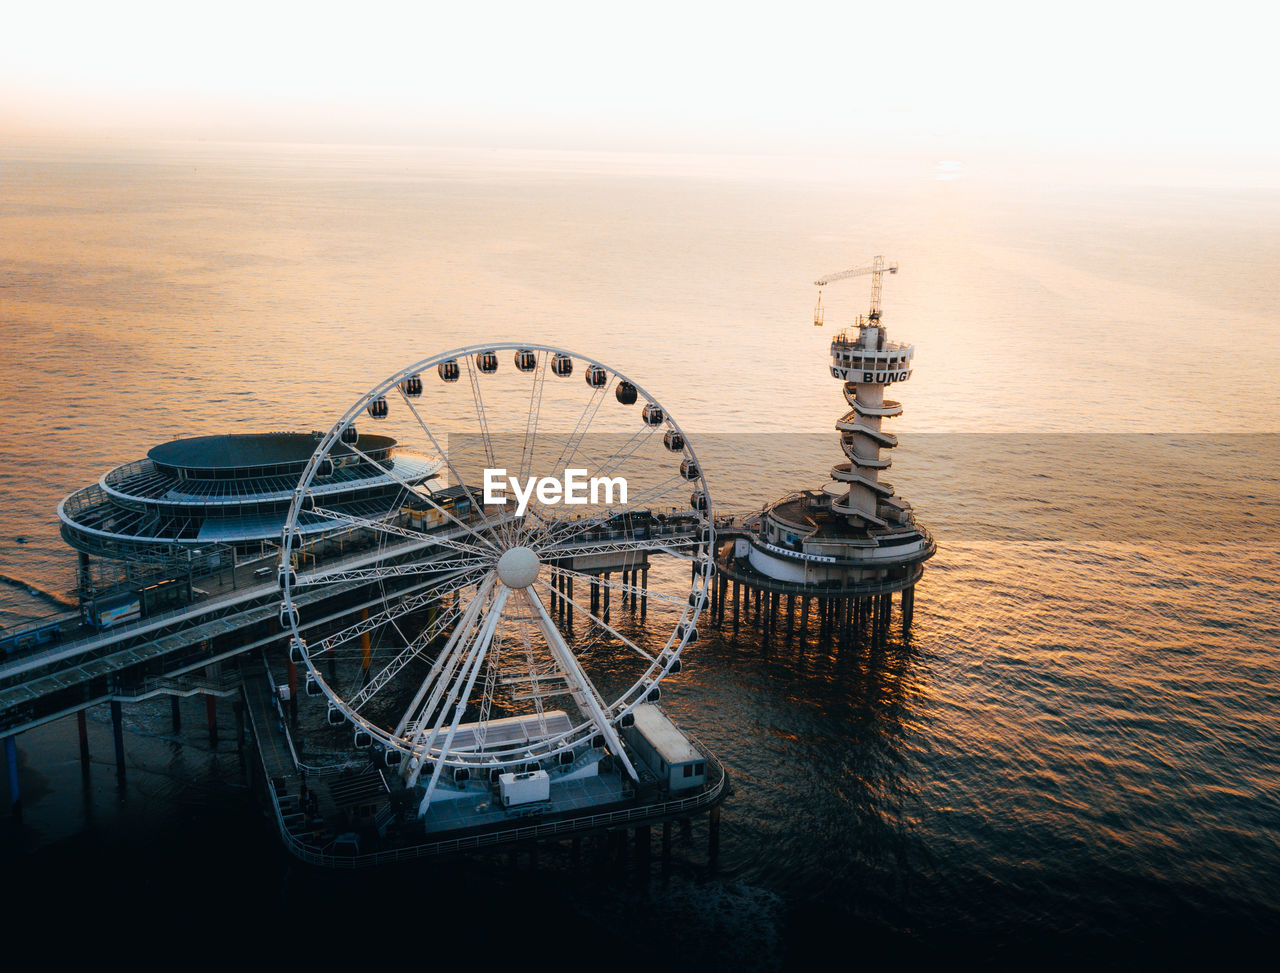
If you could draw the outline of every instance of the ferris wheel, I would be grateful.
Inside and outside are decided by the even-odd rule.
[[[356,747],[374,747],[409,787],[421,789],[420,815],[440,791],[535,768],[563,774],[604,752],[633,780],[638,774],[619,736],[637,705],[659,698],[659,682],[678,670],[709,594],[714,538],[710,495],[693,446],[667,410],[640,386],[601,362],[557,348],[526,343],[466,347],[419,361],[376,385],[322,435],[296,489],[284,530],[279,568],[282,625],[290,636],[290,659],[305,669],[306,693],[324,704],[327,724],[353,732]],[[344,596],[365,606],[333,623],[330,599]]]

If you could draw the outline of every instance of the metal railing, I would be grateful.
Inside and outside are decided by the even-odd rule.
[[[164,628],[183,619],[199,619],[220,610],[278,592],[278,581],[273,578],[258,584],[222,594],[146,618],[95,632],[69,642],[62,642],[44,651],[15,656],[0,664],[0,679],[6,679],[43,666],[53,664],[128,638]],[[423,533],[421,541],[402,545],[406,553],[426,547],[435,546],[434,537],[451,538],[462,530],[446,525],[436,530]],[[400,549],[362,552],[327,563],[331,570],[344,564],[358,564],[363,561],[374,561],[398,554]]]
[[[713,806],[726,796],[727,774],[718,759],[695,739],[689,737],[718,775],[715,782],[689,798],[583,816],[376,852],[348,856],[331,854],[301,842],[286,826],[279,796],[272,787],[268,786],[280,833],[289,851],[302,861],[323,867],[351,869],[393,864],[443,855],[474,851],[543,838],[564,836],[635,823],[685,815]]]

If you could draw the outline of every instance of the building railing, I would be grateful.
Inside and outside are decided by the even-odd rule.
[[[116,700],[134,702],[139,702],[159,695],[188,696],[200,694],[227,697],[236,695],[240,692],[241,678],[239,672],[225,672],[213,677],[194,678],[189,676],[175,677],[160,676],[146,678],[125,688],[118,689],[111,697]]]
[[[861,331],[860,327],[846,328],[833,337],[831,344],[832,349],[847,349],[863,351],[864,356],[883,356],[902,353],[913,354],[914,345],[898,342],[886,341],[883,348],[866,349],[861,347]]]

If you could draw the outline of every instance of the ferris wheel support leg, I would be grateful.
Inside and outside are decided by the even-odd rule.
[[[413,733],[412,742],[415,752],[409,763],[411,768],[406,777],[406,786],[410,788],[416,786],[426,762],[440,737],[441,731],[451,709],[457,705],[462,688],[475,669],[477,655],[481,645],[481,637],[490,619],[486,619],[476,631],[469,630],[460,641],[453,660],[434,690]],[[427,718],[434,714],[435,718],[428,734],[426,724]],[[441,702],[446,684],[450,687],[446,698]],[[465,652],[465,658],[458,669],[457,662]],[[469,691],[461,697],[464,704],[469,695]],[[443,766],[438,760],[434,767]]]
[[[619,640],[630,649],[650,663],[655,661],[654,657],[607,623],[600,617],[588,612],[579,605],[573,603],[570,608],[575,608],[586,616],[589,621],[594,623]]]
[[[480,610],[494,582],[492,576],[482,584],[462,618],[455,626],[454,630],[413,699],[395,730],[395,736],[402,736],[429,690],[436,683],[441,671],[449,660],[454,660],[456,665],[456,652],[459,640],[468,632],[472,630]]]
[[[582,704],[588,711],[588,715],[608,744],[610,749],[623,764],[633,781],[638,781],[638,774],[626,754],[621,741],[605,713],[596,691],[546,611],[540,599],[527,588],[522,591],[538,621],[552,655],[570,683],[579,686]]]
[[[497,590],[481,631],[476,641],[476,648],[465,687],[456,700],[453,718],[441,749],[441,758],[436,763],[418,811],[419,818],[426,814],[432,795],[445,765],[443,757],[451,747],[478,675],[483,667],[486,654],[502,611],[511,590],[501,584]]]

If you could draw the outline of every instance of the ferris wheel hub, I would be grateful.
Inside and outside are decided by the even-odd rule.
[[[530,548],[521,546],[509,549],[498,559],[497,568],[499,579],[508,589],[523,589],[531,585],[537,577],[541,563],[536,553]]]

